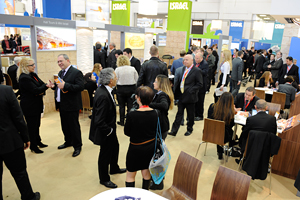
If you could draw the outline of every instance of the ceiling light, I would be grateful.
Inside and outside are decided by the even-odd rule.
[[[165,17],[168,17],[168,15],[165,15]]]
[[[77,15],[77,17],[82,17],[82,15]]]
[[[271,19],[269,18],[263,18],[266,19]]]
[[[260,15],[261,17],[265,17],[267,15]]]

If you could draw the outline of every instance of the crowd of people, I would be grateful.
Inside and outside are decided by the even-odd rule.
[[[8,35],[4,35],[4,39],[2,40],[1,44],[3,51],[2,53],[4,54],[15,53],[17,50],[18,52],[18,47],[21,46],[22,46],[21,35],[17,34],[13,35],[12,33],[10,36],[10,38]]]
[[[92,71],[84,75],[81,71],[72,66],[68,55],[64,54],[58,55],[57,62],[60,69],[57,80],[44,82],[35,72],[35,63],[34,59],[16,57],[14,66],[9,67],[8,73],[12,78],[14,89],[19,91],[14,94],[11,87],[0,85],[0,107],[0,119],[5,119],[5,124],[0,131],[0,143],[5,145],[0,147],[0,160],[4,161],[18,185],[22,199],[40,199],[39,192],[33,193],[26,170],[26,161],[23,149],[30,148],[32,152],[39,154],[44,152],[40,149],[49,146],[43,143],[39,133],[41,113],[43,112],[43,97],[49,88],[55,91],[55,103],[60,115],[61,127],[64,137],[64,142],[57,149],[64,149],[70,147],[74,148],[73,157],[80,155],[82,148],[82,142],[79,118],[79,113],[82,108],[81,91],[86,89],[89,93],[92,110],[89,138],[94,144],[100,146],[98,165],[99,183],[109,188],[117,188],[116,184],[111,181],[110,175],[126,173],[125,186],[130,187],[135,187],[135,178],[137,171],[141,171],[143,178],[142,189],[163,189],[163,182],[157,186],[152,182],[150,172],[148,168],[155,149],[155,139],[157,132],[158,119],[161,126],[162,139],[166,139],[167,135],[176,136],[181,125],[184,125],[184,110],[187,110],[187,129],[184,135],[189,137],[193,132],[194,122],[204,120],[204,108],[205,96],[209,93],[211,85],[215,84],[215,76],[219,60],[216,44],[206,49],[192,47],[191,52],[179,51],[180,58],[174,61],[169,71],[174,75],[174,83],[169,80],[168,65],[159,59],[158,47],[152,45],[149,52],[152,57],[141,65],[140,61],[132,55],[132,49],[116,50],[114,42],[109,44],[110,53],[97,42],[94,51],[94,66]],[[299,77],[298,68],[291,57],[286,57],[286,64],[282,63],[281,52],[269,55],[263,49],[260,56],[256,57],[256,53],[252,47],[251,50],[236,50],[232,56],[230,50],[224,50],[220,57],[220,74],[217,86],[224,93],[218,96],[214,91],[214,102],[209,106],[207,118],[225,121],[225,135],[224,142],[229,142],[230,147],[239,144],[241,150],[236,157],[241,157],[250,130],[265,130],[274,133],[273,126],[276,121],[275,117],[266,114],[267,106],[266,101],[255,96],[255,87],[248,87],[243,94],[239,92],[243,74],[256,74],[255,79],[259,81],[257,87],[279,87],[278,91],[286,93],[286,109],[295,98],[295,92],[298,88]],[[238,111],[251,111],[255,109],[259,111],[258,115],[248,118],[239,141],[237,137],[232,139],[233,134],[234,116]],[[117,125],[124,126],[124,134],[129,137],[130,144],[126,156],[126,169],[118,166],[119,144],[116,130]],[[174,121],[170,127],[168,113],[173,107],[176,102],[178,109]],[[223,148],[217,145],[218,158],[223,160]],[[119,121],[117,122],[116,106],[119,106]],[[15,171],[15,165],[18,161],[22,167]],[[257,124],[256,120],[265,121],[256,127],[252,123]],[[20,107],[17,101],[17,96],[20,100]],[[272,125],[272,131],[268,126]]]

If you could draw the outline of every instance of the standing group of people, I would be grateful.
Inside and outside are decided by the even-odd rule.
[[[18,34],[12,35],[11,33],[10,37],[10,39],[8,35],[4,35],[4,39],[2,40],[1,44],[3,51],[4,54],[12,53],[16,53],[14,52],[18,51],[17,47],[22,45],[21,38],[22,37]]]

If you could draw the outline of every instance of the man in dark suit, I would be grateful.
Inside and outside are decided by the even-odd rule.
[[[103,48],[106,53],[108,49],[108,39],[106,39],[106,41],[104,45],[104,48]]]
[[[215,66],[215,58],[213,54],[212,55],[213,49],[211,47],[207,49],[207,52],[208,54],[205,59],[209,66],[209,69],[207,83],[207,89],[205,89],[209,92],[211,86],[211,82],[213,75],[213,70]]]
[[[141,65],[140,60],[136,58],[133,56],[132,55],[132,50],[129,48],[125,48],[123,51],[123,55],[127,56],[129,59],[132,67],[133,66],[135,68],[138,74],[140,73]]]
[[[27,126],[24,120],[23,114],[20,107],[15,95],[13,92],[11,87],[9,86],[0,85],[0,127],[0,198],[3,199],[2,194],[2,185],[3,163],[4,162],[6,166],[11,173],[16,183],[21,194],[21,199],[36,200],[40,200],[40,193],[38,192],[34,193],[31,186],[27,172],[26,167],[26,160],[24,150],[28,149],[30,145],[28,134]]]
[[[180,58],[173,61],[171,68],[171,72],[174,76],[175,74],[175,72],[178,68],[183,66],[183,57],[187,54],[185,50],[181,50],[180,53]]]
[[[242,59],[244,54],[244,52],[242,51],[238,51],[237,56],[237,57],[233,59],[232,64],[231,81],[232,79],[232,90],[231,92],[234,98],[238,93],[240,88],[240,87],[242,79],[242,75],[244,67],[244,63]]]
[[[278,90],[278,92],[284,93],[286,94],[285,109],[289,109],[291,104],[291,102],[295,100],[296,89],[292,86],[292,82],[294,82],[294,80],[292,76],[287,76],[285,79],[285,84],[280,84]]]
[[[200,88],[203,87],[203,80],[201,70],[193,65],[193,59],[192,55],[186,55],[184,58],[184,66],[186,67],[178,68],[177,71],[182,68],[180,76],[174,76],[179,77],[174,80],[174,90],[175,96],[179,96],[178,109],[175,120],[170,133],[168,133],[169,135],[176,136],[182,120],[185,107],[187,110],[187,114],[188,120],[187,127],[187,131],[184,136],[188,136],[191,135],[193,130],[195,110],[195,104],[198,100],[198,93]]]
[[[70,63],[69,57],[65,54],[60,54],[58,57],[58,65],[62,70],[57,75],[62,79],[62,83],[56,83],[54,88],[55,90],[55,97],[57,109],[60,111],[61,125],[64,136],[65,143],[59,146],[58,145],[58,149],[63,149],[73,145],[74,151],[72,155],[74,157],[79,155],[81,151],[82,143],[80,126],[79,121],[79,111],[82,107],[81,92],[84,88],[83,76],[82,72],[73,67]]]
[[[255,96],[255,93],[256,91],[254,87],[248,87],[245,92],[246,93],[240,93],[235,97],[234,102],[236,112],[239,111],[252,111],[252,109],[254,109],[255,104],[258,99],[259,101],[259,98]]]
[[[8,36],[6,34],[4,37],[4,40],[2,40],[2,47],[4,54],[11,53],[13,53],[12,44],[12,42],[10,41]]]
[[[286,59],[286,64],[283,65],[281,70],[279,74],[279,80],[276,82],[276,85],[278,85],[278,81],[280,85],[281,84],[284,84],[284,79],[288,76],[293,76],[294,80],[299,84],[299,77],[298,66],[293,64],[293,58],[290,56],[289,55]]]
[[[265,62],[263,67],[264,71],[271,71],[271,69],[273,65],[274,67],[275,61],[275,56],[276,55],[273,54],[269,55],[270,60],[269,58],[266,62]],[[272,74],[272,79],[273,77],[273,73],[271,72]],[[274,79],[273,80],[274,82]]]
[[[201,53],[197,53],[195,56],[196,65],[195,66],[201,70],[203,86],[199,90],[198,96],[198,100],[195,105],[195,121],[198,121],[203,120],[204,104],[205,96],[206,92],[207,78],[209,67],[207,62],[203,59],[203,55]]]
[[[261,99],[255,103],[255,109],[257,110],[257,114],[253,116],[247,118],[246,124],[247,125],[243,126],[241,135],[239,139],[239,144],[241,148],[242,153],[244,152],[247,140],[249,133],[251,130],[262,131],[270,132],[275,134],[277,133],[277,129],[276,118],[266,113],[267,107],[267,103],[265,100]]]
[[[94,51],[94,64],[96,63],[100,63],[102,67],[102,68],[106,68],[106,54],[103,52],[102,52],[101,48],[101,44],[96,44],[96,49]]]
[[[112,93],[113,89],[116,85],[117,79],[115,72],[112,68],[106,68],[101,71],[99,77],[99,84],[102,84],[96,91],[94,99],[93,110],[90,129],[89,138],[95,145],[100,145],[100,150],[98,164],[98,168],[100,183],[101,184],[109,188],[117,188],[117,185],[112,182],[108,173],[108,169],[110,165],[110,174],[126,173],[126,169],[120,169],[118,163],[119,148],[119,144],[118,139],[116,133],[116,105]]]
[[[255,65],[256,79],[259,79],[262,75],[264,73],[263,66],[267,59],[266,57],[267,53],[267,51],[265,50],[263,50],[261,55],[257,58],[257,61],[255,61]]]
[[[19,88],[19,84],[17,78],[17,72],[19,65],[19,64],[22,59],[21,57],[15,57],[14,60],[15,64],[9,67],[7,71],[7,72],[11,79],[13,84],[13,89],[18,90]],[[17,97],[19,94],[19,92],[17,92],[16,95]]]
[[[282,54],[281,52],[277,52],[276,55],[276,59],[273,65],[271,65],[271,68],[272,78],[274,82],[275,83],[276,83],[279,77],[279,72],[280,72],[283,65]]]
[[[115,50],[116,45],[114,43],[110,43],[109,45],[109,49],[111,50],[109,55],[108,55],[106,67],[111,67],[115,69],[116,67],[116,59],[115,54],[116,48]]]

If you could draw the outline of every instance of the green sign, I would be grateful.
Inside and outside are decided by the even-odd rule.
[[[111,24],[118,25],[126,26],[130,26],[130,1],[112,1],[112,5],[111,5],[112,10],[111,17]]]
[[[168,12],[168,19],[167,30],[170,31],[185,31],[186,33],[186,50],[188,49],[189,43],[189,39],[191,20],[192,2],[188,0],[171,0],[169,1]]]

